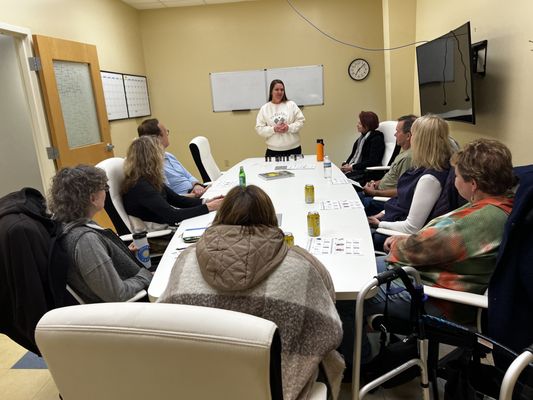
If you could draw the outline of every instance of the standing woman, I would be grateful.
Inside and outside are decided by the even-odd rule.
[[[284,83],[280,80],[276,79],[271,82],[269,92],[269,102],[263,105],[259,111],[256,121],[256,132],[266,140],[267,148],[265,155],[271,157],[298,154],[302,154],[299,132],[305,122],[305,118],[298,106],[294,102],[287,99]]]
[[[385,149],[384,134],[377,130],[379,123],[378,117],[374,112],[368,111],[360,111],[358,118],[357,130],[360,134],[353,146],[352,151],[345,162],[341,165],[341,170],[351,179],[358,181],[363,185],[365,184],[364,180],[365,170],[368,167],[381,165],[382,160]]]

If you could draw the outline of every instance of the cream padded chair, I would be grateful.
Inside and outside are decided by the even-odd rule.
[[[385,149],[382,159],[381,166],[377,166],[369,167],[366,169],[373,171],[379,170],[384,171],[390,170],[389,164],[395,152],[397,146],[396,141],[395,133],[396,131],[397,121],[382,121],[379,125],[377,130],[381,131],[384,135]]]
[[[281,399],[280,345],[276,326],[273,322],[250,315],[226,310],[185,305],[152,303],[106,303],[67,307],[47,312],[39,322],[36,329],[36,340],[61,395],[64,399],[89,400],[99,399],[130,400],[163,399],[221,399],[244,400]],[[326,386],[317,382],[312,394],[311,399],[326,399]]]
[[[105,209],[114,225],[117,232],[121,236],[121,240],[132,241],[131,233],[135,231],[140,231],[145,230],[149,231],[148,238],[164,236],[169,234],[173,231],[166,229],[165,225],[147,226],[145,222],[135,217],[129,216],[126,212],[124,208],[121,192],[120,192],[122,184],[125,178],[124,173],[124,158],[114,157],[102,161],[95,166],[105,171],[108,178],[109,191],[106,197]]]
[[[189,144],[189,148],[194,161],[203,179],[204,183],[212,182],[219,178],[222,174],[213,157],[211,151],[208,139],[203,136],[194,137]]]

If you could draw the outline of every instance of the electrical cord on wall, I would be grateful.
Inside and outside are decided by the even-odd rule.
[[[301,17],[305,21],[315,29],[323,35],[332,40],[340,44],[366,51],[389,51],[396,50],[423,43],[427,43],[429,41],[419,41],[398,46],[389,48],[370,48],[361,46],[351,43],[346,42],[336,38],[323,30],[316,25],[311,21],[304,15],[294,6],[290,0],[286,0],[289,5],[297,15]]]

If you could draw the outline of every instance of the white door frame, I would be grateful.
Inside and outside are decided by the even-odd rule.
[[[49,133],[44,110],[40,88],[36,72],[31,71],[28,62],[28,58],[33,56],[32,38],[31,31],[26,28],[15,26],[0,22],[0,33],[10,36],[14,38],[15,49],[19,59],[20,71],[29,111],[32,130],[32,135],[41,177],[43,188],[47,191],[49,187],[51,179],[55,174],[56,170],[53,160],[48,159],[46,148],[51,146]]]

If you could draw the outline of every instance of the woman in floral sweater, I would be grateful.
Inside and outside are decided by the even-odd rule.
[[[497,254],[502,237],[505,223],[512,209],[513,199],[509,192],[513,182],[511,153],[506,146],[495,140],[479,139],[467,145],[453,157],[456,171],[455,185],[460,195],[469,201],[466,205],[445,215],[435,218],[417,233],[409,236],[392,236],[387,239],[384,248],[390,252],[388,256],[378,258],[378,272],[384,271],[388,265],[410,265],[418,269],[424,284],[456,290],[481,293],[485,291],[495,266]],[[447,302],[431,301],[426,308],[428,312],[463,322],[465,316],[460,312],[458,307]],[[389,298],[389,307],[397,313],[408,312],[410,298],[408,292],[404,291]],[[385,296],[381,289],[377,296],[365,302],[365,310],[369,315],[382,310]]]

